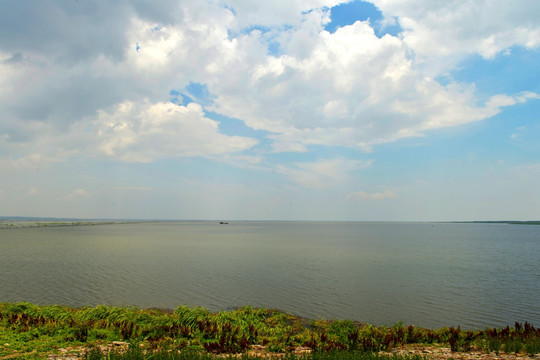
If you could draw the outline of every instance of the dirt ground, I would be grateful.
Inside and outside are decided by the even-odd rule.
[[[509,353],[509,354],[502,352],[498,354],[494,353],[487,353],[483,351],[473,350],[466,352],[452,352],[450,348],[411,344],[400,348],[395,348],[388,352],[381,352],[381,354],[419,355],[423,358],[437,360],[540,360],[540,354],[530,355],[521,353],[519,354]],[[82,360],[85,349],[79,348],[67,348],[65,349],[59,349],[59,354],[53,354],[45,355],[43,359],[54,360]],[[248,351],[248,355],[257,356],[261,358],[279,358],[285,356],[285,354],[270,353],[264,346],[255,345]],[[129,344],[122,342],[115,342],[102,347],[102,350],[122,349],[126,349]],[[298,347],[293,352],[298,355],[307,354],[312,350],[308,348]],[[14,354],[7,357],[1,357],[0,360],[6,360],[24,354]],[[216,355],[217,358],[229,355],[221,356]],[[241,357],[240,353],[237,357]]]

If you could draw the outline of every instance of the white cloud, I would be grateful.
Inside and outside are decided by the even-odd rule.
[[[51,158],[66,159],[70,154],[97,151],[122,161],[149,161],[172,156],[219,156],[249,149],[257,143],[254,139],[220,134],[215,121],[206,118],[200,105],[176,106],[167,103],[169,90],[181,90],[191,82],[205,84],[216,101],[204,109],[245,121],[250,128],[268,131],[273,152],[308,152],[311,145],[340,146],[370,151],[377,145],[408,137],[425,136],[426,131],[486,119],[498,113],[504,107],[539,97],[533,93],[495,95],[485,103],[479,103],[474,85],[450,83],[444,86],[434,79],[467,54],[476,52],[488,57],[513,45],[538,47],[538,2],[528,1],[519,7],[503,1],[421,2],[374,0],[387,19],[397,18],[405,32],[398,37],[388,35],[377,37],[370,23],[358,21],[331,34],[323,30],[329,15],[327,8],[342,1],[305,0],[256,3],[243,1],[219,2],[185,2],[171,10],[170,3],[158,1],[147,7],[121,1],[107,11],[99,4],[89,14],[77,5],[66,10],[56,3],[30,9],[18,4],[29,12],[28,31],[35,37],[0,38],[0,111],[3,115],[0,137],[5,159],[22,159],[38,153]],[[68,24],[81,22],[72,35],[53,26],[58,21]],[[268,55],[270,41],[279,44],[282,56]],[[103,25],[113,32],[108,40],[102,34]],[[42,25],[29,20],[39,16],[42,10]],[[12,160],[4,160],[0,166],[15,166]],[[95,133],[87,132],[89,123]]]
[[[355,170],[370,167],[372,163],[371,159],[367,161],[362,161],[338,158],[339,159],[321,160],[313,162],[295,163],[291,166],[278,165],[276,172],[286,175],[294,182],[305,187],[316,189],[327,189],[348,181],[350,173]]]
[[[256,145],[257,140],[251,138],[236,136],[227,136],[220,133],[216,121],[206,118],[200,105],[192,102],[186,106],[181,106],[171,103],[159,103],[153,104],[146,102],[139,104],[125,102],[115,106],[111,112],[100,111],[98,117],[92,124],[92,132],[96,138],[95,150],[99,153],[128,162],[147,162],[166,157],[191,156],[203,156],[232,153],[248,149]]]
[[[373,0],[374,4],[386,14],[390,14],[397,18],[404,31],[401,35],[406,44],[420,57],[424,58],[439,57],[449,57],[452,62],[466,54],[477,53],[486,58],[491,58],[509,48],[516,45],[531,48],[537,48],[540,44],[540,3],[535,0],[520,0],[519,3],[502,0],[440,1],[425,0],[415,1],[389,0]]]
[[[376,201],[396,198],[396,194],[390,190],[386,190],[383,192],[367,193],[363,191],[353,192],[347,194],[347,198],[360,201],[365,200],[371,200]]]
[[[89,198],[92,196],[89,192],[84,189],[77,189],[73,191],[68,195],[67,195],[66,199],[71,201],[85,199]]]
[[[331,100],[326,103],[324,107],[323,112],[326,118],[344,118],[348,116],[348,111],[347,104],[342,100]]]
[[[249,64],[231,69],[227,68],[227,74],[209,81],[209,87],[217,96],[213,110],[245,121],[248,126],[273,132],[268,137],[274,141],[273,150],[277,152],[286,151],[306,152],[309,145],[336,145],[369,150],[375,145],[409,137],[423,136],[425,131],[486,119],[498,113],[501,107],[536,98],[538,94],[497,95],[484,105],[478,103],[473,85],[451,83],[445,86],[430,77],[425,76],[410,56],[406,43],[399,39],[388,35],[378,39],[368,22],[360,22],[340,28],[333,35],[319,28],[317,33],[311,30],[317,24],[313,18],[307,18],[299,27],[291,30],[283,47],[293,51],[279,57],[266,57],[256,67]],[[297,36],[303,39],[309,34],[310,43],[299,52],[294,47]]]
[[[53,158],[43,154],[31,153],[31,154],[18,158],[0,159],[0,169],[7,170],[31,169],[35,169],[49,166],[50,164],[62,161],[60,158]]]

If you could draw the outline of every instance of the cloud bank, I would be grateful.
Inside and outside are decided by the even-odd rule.
[[[509,55],[514,47],[540,48],[540,4],[534,0],[522,0],[519,5],[503,0],[455,1],[451,2],[372,0],[388,23],[397,22],[403,31],[396,35],[378,35],[369,19],[342,26],[332,33],[324,29],[332,18],[332,7],[345,2],[337,0],[309,0],[261,2],[229,1],[129,1],[61,2],[46,0],[36,3],[25,1],[11,2],[0,15],[0,137],[1,169],[22,169],[68,161],[71,157],[86,158],[104,157],[116,162],[148,162],[177,157],[209,157],[263,163],[265,156],[278,153],[307,153],[318,147],[337,147],[369,152],[380,145],[412,137],[423,137],[436,130],[489,119],[506,107],[540,98],[536,92],[524,92],[478,96],[475,84],[440,80],[470,56],[478,55],[486,59]],[[312,188],[325,188],[327,184],[339,184],[352,171],[366,162],[338,157],[318,161],[277,164],[277,171],[297,184]],[[210,113],[237,120],[260,135],[226,133]],[[207,92],[205,99],[189,98],[185,89],[199,83]],[[351,197],[376,199],[380,195],[359,193]],[[169,102],[172,90],[180,94],[177,103]]]
[[[538,171],[537,110],[540,88],[534,84],[538,73],[517,75],[512,86],[491,86],[506,76],[513,79],[519,54],[536,64],[540,47],[540,3],[536,0],[459,0],[453,1],[371,0],[374,16],[358,16],[358,21],[339,23],[335,6],[346,7],[352,2],[340,0],[285,0],[262,2],[235,0],[159,0],[33,1],[21,0],[4,3],[0,16],[0,194],[4,213],[30,213],[40,205],[44,215],[78,213],[82,216],[116,216],[184,218],[223,217],[231,209],[252,218],[320,218],[343,219],[370,218],[412,218],[411,209],[428,217],[456,218],[466,209],[469,218],[477,218],[481,212],[499,208],[499,214],[533,214],[538,209],[536,177]],[[479,141],[477,148],[461,138],[450,145],[439,139],[462,131]],[[479,203],[463,207],[458,197],[465,193]],[[476,72],[485,68],[485,83]],[[479,136],[492,123],[491,133]],[[462,68],[476,74],[459,75]],[[499,206],[509,198],[513,206]],[[487,178],[495,185],[484,186]]]

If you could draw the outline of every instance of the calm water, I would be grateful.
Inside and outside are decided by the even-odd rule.
[[[206,222],[179,222],[175,223],[143,223],[88,226],[6,229],[0,230],[0,302],[27,301],[44,304],[65,304],[75,306],[104,304],[175,308],[179,305],[203,306],[215,311],[246,305],[270,307],[312,318],[347,318],[380,325],[399,321],[429,327],[457,325],[476,328],[499,326],[527,321],[540,327],[540,226],[493,224],[448,224],[404,223],[232,222],[228,225]]]

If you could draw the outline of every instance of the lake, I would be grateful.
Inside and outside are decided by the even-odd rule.
[[[247,305],[275,308],[309,318],[348,319],[379,325],[390,325],[398,321],[433,328],[461,325],[466,328],[498,327],[526,321],[540,327],[540,226],[483,223],[253,222],[231,222],[227,226],[214,222],[159,222],[81,226],[0,229],[0,302],[27,301],[40,304],[61,304],[80,307],[101,304],[172,308],[181,305],[202,306],[214,311],[225,310]]]

